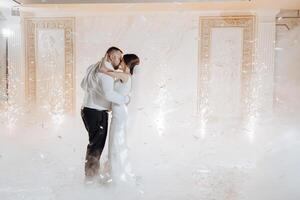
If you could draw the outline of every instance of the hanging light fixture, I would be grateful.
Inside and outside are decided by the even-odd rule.
[[[6,99],[8,102],[9,96],[9,77],[8,60],[8,40],[11,35],[12,35],[12,31],[10,29],[6,28],[2,29],[2,34],[5,39],[6,43],[5,53],[6,63],[5,68],[6,66],[5,70],[6,88],[5,87],[6,94]]]

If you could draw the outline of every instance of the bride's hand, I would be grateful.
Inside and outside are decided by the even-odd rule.
[[[132,98],[128,95],[125,96],[126,100],[125,105],[128,105],[130,103],[131,99]]]
[[[102,58],[99,64],[99,71],[102,73],[113,72],[113,70],[108,69],[105,64],[105,63],[107,59],[107,54],[104,55],[106,56]]]
[[[122,72],[117,72],[117,77],[120,81],[121,79],[121,82],[126,83],[128,80],[130,75],[126,73]]]

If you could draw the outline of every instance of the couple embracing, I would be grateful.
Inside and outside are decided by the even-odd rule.
[[[101,182],[120,182],[134,181],[135,177],[131,170],[126,142],[127,106],[130,102],[131,78],[134,72],[134,68],[140,63],[139,57],[134,54],[123,54],[122,50],[116,47],[110,47],[103,58],[95,64],[89,66],[81,83],[81,87],[84,91],[84,98],[81,110],[81,116],[88,134],[89,141],[86,152],[85,169],[86,182],[93,182],[98,179]],[[108,161],[105,165],[103,172],[99,174],[100,164],[100,158],[106,141],[109,130],[108,149]],[[112,114],[110,125],[108,127],[109,112]]]

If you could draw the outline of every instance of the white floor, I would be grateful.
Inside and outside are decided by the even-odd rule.
[[[184,136],[165,136],[158,140],[149,138],[142,141],[134,141],[129,138],[130,152],[133,167],[139,178],[140,185],[136,188],[130,188],[122,186],[85,185],[83,179],[83,165],[87,136],[79,116],[72,118],[65,118],[63,123],[58,126],[50,120],[30,119],[28,114],[19,117],[19,121],[14,125],[9,126],[4,120],[7,116],[1,116],[0,153],[0,196],[2,200],[28,199],[45,200],[98,198],[103,199],[171,199],[244,200],[298,200],[300,196],[298,188],[300,181],[299,165],[300,145],[300,117],[299,112],[287,117],[277,115],[272,119],[255,122],[255,127],[245,127],[239,122],[217,122],[209,124],[206,128],[206,137],[204,138],[197,134]],[[105,152],[102,160],[105,161]]]

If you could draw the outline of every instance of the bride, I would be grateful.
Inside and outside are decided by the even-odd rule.
[[[126,142],[126,128],[128,113],[127,109],[127,105],[119,105],[112,102],[112,116],[109,133],[108,160],[105,167],[104,174],[105,178],[105,182],[114,182],[118,183],[123,182],[130,183],[128,182],[135,183],[135,175],[131,171],[131,167],[129,161],[128,154],[128,150]],[[125,96],[130,94],[131,88],[131,77],[133,73],[135,66],[139,64],[139,58],[134,54],[125,54],[123,58],[117,71],[113,71],[107,68],[104,63],[99,66],[101,72],[113,77],[116,81],[115,80],[114,90],[119,93]]]

